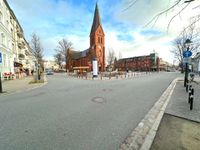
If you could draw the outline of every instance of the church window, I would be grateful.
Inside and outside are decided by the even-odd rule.
[[[98,43],[101,43],[100,38],[99,36],[98,39]]]

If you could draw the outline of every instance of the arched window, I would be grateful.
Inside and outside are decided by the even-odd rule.
[[[100,43],[100,37],[98,37],[98,43]]]

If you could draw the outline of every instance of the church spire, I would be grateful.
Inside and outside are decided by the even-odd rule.
[[[99,25],[101,26],[101,21],[98,7],[98,4],[96,3],[95,11],[94,15],[93,22],[90,34],[91,35],[96,31]]]

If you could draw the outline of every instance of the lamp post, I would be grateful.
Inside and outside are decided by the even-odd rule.
[[[184,86],[185,88],[188,81],[188,61],[186,61],[185,64],[185,75],[184,82]],[[187,49],[186,52],[189,52],[189,47],[192,42],[190,39],[187,39],[184,44]],[[187,57],[187,55],[184,57],[188,58],[191,56],[188,55]]]

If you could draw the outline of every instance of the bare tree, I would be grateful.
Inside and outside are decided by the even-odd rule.
[[[43,67],[43,48],[42,48],[39,36],[37,36],[34,32],[31,36],[31,39],[30,46],[36,59],[39,65]]]
[[[190,50],[193,54],[194,56],[198,51],[199,46],[200,48],[200,43],[198,42],[200,37],[200,34],[197,28],[195,28],[195,25],[192,25],[184,29],[178,37],[174,40],[172,44],[173,44],[173,50],[171,51],[174,55],[174,57],[178,60],[180,65],[181,65],[182,71],[183,73],[183,53],[187,48],[185,46],[185,42],[188,38],[189,39],[192,41],[192,46],[190,46]]]
[[[66,39],[61,39],[63,40],[58,41],[58,45],[56,49],[56,51],[62,55],[62,57],[63,55],[65,60],[66,66],[66,72],[69,68],[70,71],[71,63],[70,65],[71,61],[71,50],[73,49],[72,44],[71,42]]]
[[[112,68],[113,68],[113,66],[115,58],[115,53],[113,49],[111,48],[109,48],[108,51],[107,62],[109,67]]]
[[[54,56],[55,61],[59,66],[60,69],[61,67],[61,66],[63,59],[62,54],[59,52],[57,52]]]

